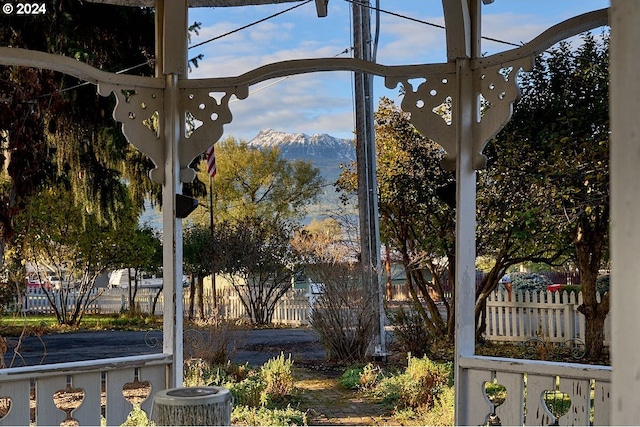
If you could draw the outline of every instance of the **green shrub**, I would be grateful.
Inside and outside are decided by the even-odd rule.
[[[424,411],[432,409],[439,400],[444,389],[452,383],[452,372],[450,364],[435,363],[426,357],[416,358],[409,355],[407,367],[403,373],[394,376],[383,378],[375,390],[375,394],[380,397],[384,403],[399,409],[408,408]]]
[[[263,407],[258,408],[243,406],[235,406],[231,416],[231,421],[233,425],[266,426],[302,426],[307,425],[307,415],[299,410],[291,408],[289,404],[285,409],[271,409]]]
[[[236,405],[252,407],[271,407],[282,404],[292,398],[295,394],[295,381],[292,371],[293,362],[290,355],[287,359],[282,353],[280,356],[269,360],[256,372],[251,372],[242,380],[238,381],[232,377],[229,373],[225,373],[227,382],[224,386],[229,389],[234,398]]]
[[[534,273],[511,273],[510,276],[512,280],[512,288],[514,292],[537,291],[546,290],[548,285],[552,284],[551,280],[547,277],[543,275]]]
[[[358,389],[361,383],[360,381],[363,368],[362,366],[348,368],[337,381],[342,387],[346,389],[353,390]]]
[[[275,358],[270,359],[260,368],[260,376],[265,385],[263,400],[263,404],[282,401],[293,394],[295,387],[295,382],[292,371],[293,362],[290,354],[287,359],[282,352],[281,355]]]
[[[260,407],[266,399],[265,395],[266,383],[259,374],[254,374],[237,383],[228,383],[226,386],[230,391],[234,399],[235,405],[254,407]]]
[[[124,423],[120,426],[156,426],[155,422],[149,419],[146,413],[138,406],[134,406],[133,410],[129,413]]]
[[[438,425],[445,426],[454,425],[455,392],[453,386],[446,386],[438,396],[438,403],[428,410],[419,414],[420,425]]]

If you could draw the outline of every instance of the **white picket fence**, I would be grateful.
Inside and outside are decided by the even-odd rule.
[[[541,291],[539,292],[514,292],[510,302],[505,292],[494,292],[487,300],[487,326],[485,337],[488,341],[501,342],[522,342],[535,337],[551,342],[564,342],[570,339],[584,339],[585,323],[584,316],[576,310],[582,302],[582,294]],[[309,324],[313,296],[304,289],[292,289],[277,303],[273,319],[273,323],[291,326],[300,326]],[[215,312],[227,320],[247,319],[247,313],[237,293],[231,288],[218,289],[215,304],[211,290],[206,289],[203,296],[204,304],[204,317],[211,317]],[[94,296],[100,295],[88,308],[88,313],[114,314],[128,309],[128,289],[107,289],[94,292]],[[22,310],[28,313],[54,313],[43,291],[29,292],[22,300]],[[138,290],[135,301],[137,309],[143,313],[150,313],[157,290],[143,288]],[[159,295],[154,315],[163,315],[163,295]],[[605,346],[609,345],[610,335],[610,321],[608,317],[605,323]],[[183,301],[184,311],[188,314],[189,300],[189,291],[184,289]],[[75,295],[69,293],[67,300],[68,307],[72,308],[75,303]],[[61,304],[59,296],[55,304]],[[199,314],[196,305],[195,316]]]
[[[309,323],[310,309],[310,301],[308,292],[303,289],[291,289],[276,304],[273,320],[276,324],[295,326],[305,325]],[[237,319],[248,318],[247,313],[237,293],[232,289],[218,289],[215,305],[212,292],[206,289],[203,296],[204,306],[204,317],[211,317],[215,312],[227,319]],[[119,313],[129,308],[129,298],[128,289],[111,288],[92,291],[91,298],[97,297],[87,308],[87,314],[112,314]],[[53,314],[54,310],[45,292],[41,289],[37,289],[26,294],[16,306],[18,310],[33,314]],[[157,294],[157,289],[142,288],[137,291],[135,299],[136,308],[142,313],[150,314],[153,307],[153,301]],[[62,298],[58,292],[49,294],[58,308],[65,302],[68,310],[72,310],[77,301],[77,296],[73,290],[66,294],[66,298]],[[160,292],[153,314],[161,316],[163,312],[164,300]],[[183,305],[186,314],[189,306],[189,291],[185,288],[183,296]]]
[[[510,302],[506,292],[494,292],[487,300],[487,327],[485,335],[487,340],[497,342],[522,342],[534,337],[553,343],[561,343],[571,339],[585,340],[585,316],[577,311],[577,307],[583,302],[581,293],[555,292],[546,291],[532,292],[526,292],[514,292]],[[610,316],[606,317],[604,335],[604,345],[609,346],[611,337]]]

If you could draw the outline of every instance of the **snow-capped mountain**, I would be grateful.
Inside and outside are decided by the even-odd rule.
[[[335,182],[340,173],[340,165],[346,165],[355,160],[355,149],[353,140],[336,138],[326,134],[319,134],[309,135],[302,133],[293,134],[267,129],[259,132],[256,137],[248,142],[249,146],[260,147],[278,147],[284,158],[291,160],[304,160],[311,161],[313,165],[321,170],[321,174],[329,184]]]
[[[317,204],[309,207],[304,223],[315,217],[318,218],[338,209],[342,211],[346,209],[339,199],[339,195],[333,185],[337,180],[341,172],[341,166],[347,166],[356,159],[354,140],[336,138],[326,134],[319,134],[309,135],[302,133],[293,134],[267,129],[259,132],[248,144],[254,147],[278,147],[283,157],[289,160],[304,160],[309,161],[319,170],[327,185],[319,199]]]

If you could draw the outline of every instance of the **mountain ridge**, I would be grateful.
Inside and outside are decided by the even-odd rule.
[[[267,147],[278,147],[283,157],[288,160],[303,160],[310,161],[315,167],[319,168],[322,176],[330,183],[335,182],[340,174],[343,165],[347,165],[356,160],[354,140],[336,138],[326,134],[287,133],[271,129],[262,130],[252,139],[248,142],[249,146],[260,148]]]
[[[339,206],[344,209],[338,193],[335,189],[333,184],[337,181],[343,169],[356,159],[355,145],[353,140],[336,138],[326,134],[316,134],[310,135],[302,133],[290,133],[282,132],[270,129],[259,131],[256,137],[249,141],[247,145],[258,148],[277,147],[285,160],[303,160],[311,162],[314,167],[318,168],[327,185],[324,188],[317,203],[309,208],[307,219],[314,217],[320,217]]]

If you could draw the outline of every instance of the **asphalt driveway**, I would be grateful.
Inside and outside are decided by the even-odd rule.
[[[68,362],[158,353],[162,352],[162,331],[140,332],[116,331],[92,331],[71,333],[49,334],[38,337],[25,337],[21,343],[17,338],[8,338],[8,351],[4,354],[5,364],[15,367]],[[316,360],[321,361],[327,356],[316,332],[309,328],[297,328],[295,329],[264,329],[240,331],[234,348],[230,353],[234,362],[243,363],[247,362],[251,365],[257,366],[283,353],[287,356],[291,353],[293,360],[303,360],[309,362]],[[184,334],[189,337],[189,331]]]

